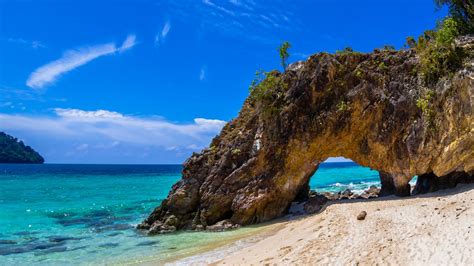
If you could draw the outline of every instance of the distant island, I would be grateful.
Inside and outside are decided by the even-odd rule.
[[[3,132],[0,132],[0,163],[23,163],[40,164],[44,163],[44,159],[39,153],[34,150],[29,146],[25,145],[22,141]]]

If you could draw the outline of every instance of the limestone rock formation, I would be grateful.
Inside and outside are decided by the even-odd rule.
[[[263,94],[263,101],[250,97],[244,103],[238,117],[227,124],[206,150],[192,155],[184,164],[183,179],[174,185],[168,197],[138,228],[153,229],[153,233],[178,229],[201,229],[223,220],[242,225],[266,221],[285,214],[291,202],[301,194],[307,193],[309,178],[318,170],[318,165],[329,157],[342,156],[381,172],[382,194],[410,195],[410,187],[408,183],[415,175],[422,176],[426,174],[439,177],[455,174],[470,178],[474,172],[474,131],[473,127],[474,79],[474,36],[463,38],[458,44],[468,54],[463,63],[463,67],[448,77],[443,77],[435,84],[426,84],[418,72],[419,59],[414,50],[388,51],[376,51],[370,54],[348,53],[334,55],[322,53],[311,56],[307,61],[291,64],[284,73],[274,74],[281,82]],[[426,101],[425,110],[416,105],[421,98]]]

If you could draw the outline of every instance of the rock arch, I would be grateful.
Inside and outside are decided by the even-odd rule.
[[[229,122],[212,142],[209,148],[192,155],[184,164],[183,177],[172,189],[168,197],[139,227],[154,233],[172,231],[183,228],[202,228],[226,219],[238,224],[248,224],[270,220],[283,214],[300,191],[304,189],[321,162],[329,157],[340,156],[350,158],[359,164],[380,171],[383,185],[382,194],[410,195],[410,188],[408,183],[413,176],[431,173],[437,176],[445,176],[458,171],[472,177],[474,169],[473,104],[474,92],[474,61],[472,56],[467,57],[464,67],[455,73],[452,78],[443,78],[436,84],[426,85],[416,71],[418,60],[413,50],[377,52],[369,54],[351,53],[336,55],[323,53],[311,56],[307,61],[293,64],[282,74],[274,74],[281,82],[266,92],[263,100],[250,97],[246,100],[237,118]],[[428,106],[423,110],[416,106],[420,99],[428,100]],[[472,52],[474,40],[470,39],[465,49]],[[432,96],[428,99],[424,98],[428,91]]]

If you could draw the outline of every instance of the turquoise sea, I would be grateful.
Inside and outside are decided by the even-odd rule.
[[[181,165],[22,165],[0,164],[0,265],[71,264],[124,264],[140,262],[164,262],[172,259],[195,254],[205,247],[219,246],[245,234],[251,234],[259,229],[255,226],[222,233],[188,232],[148,237],[135,230],[134,226],[146,217],[167,195],[172,185],[180,179]],[[363,190],[372,185],[379,185],[378,172],[359,166],[354,163],[324,163],[310,181],[311,188],[320,192],[328,191],[335,192],[349,188],[353,190]]]

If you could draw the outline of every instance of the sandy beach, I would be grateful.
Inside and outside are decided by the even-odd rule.
[[[252,243],[246,243],[245,247],[224,252],[212,252],[202,257],[197,256],[193,259],[182,261],[187,263],[224,265],[249,264],[257,265],[266,264],[355,264],[370,265],[374,264],[411,265],[473,265],[474,244],[473,227],[474,210],[472,206],[474,202],[474,184],[460,185],[456,188],[408,198],[389,197],[367,200],[351,200],[332,202],[320,213],[268,225],[274,228],[273,232]],[[357,220],[357,215],[363,211],[367,212],[366,220]],[[212,254],[219,255],[212,258]]]

